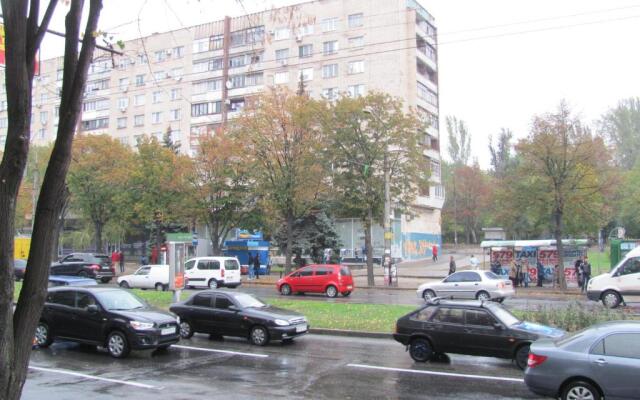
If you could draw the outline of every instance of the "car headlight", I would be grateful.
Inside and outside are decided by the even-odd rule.
[[[277,319],[274,321],[276,325],[281,326],[286,326],[290,325],[288,321],[280,319]]]
[[[177,315],[176,320],[176,321],[179,326],[180,322],[180,317],[178,316]]]
[[[148,330],[153,328],[154,327],[154,323],[144,322],[132,320],[130,323],[131,327],[132,327],[136,330]]]

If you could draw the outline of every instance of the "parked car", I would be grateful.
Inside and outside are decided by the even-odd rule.
[[[213,289],[220,287],[225,287],[234,288],[241,285],[241,280],[240,265],[238,261],[235,257],[198,257],[188,260],[185,264],[185,283],[187,288],[198,287],[206,287]]]
[[[527,322],[521,321],[500,305],[494,302],[474,301],[442,301],[436,298],[431,300],[424,306],[398,319],[394,339],[408,347],[410,356],[417,362],[426,362],[439,353],[453,353],[512,359],[521,369],[525,369],[531,343],[541,338],[559,338],[566,334],[563,330]]]
[[[571,399],[640,399],[640,385],[637,381],[640,377],[640,321],[614,321],[596,325],[559,341],[544,340],[534,343],[531,347],[524,381],[531,391],[537,394],[566,400]]]
[[[24,279],[27,264],[27,260],[21,259],[15,259],[14,262],[14,272],[15,280],[18,281]]]
[[[597,301],[601,301],[607,308],[615,308],[624,302],[636,302],[640,301],[640,247],[636,247],[629,252],[610,272],[599,275],[589,280],[587,287],[587,295],[590,300]]]
[[[97,280],[90,278],[79,277],[73,276],[60,276],[50,275],[48,281],[48,287],[65,286],[93,286],[97,285]]]
[[[137,288],[148,289],[153,288],[158,291],[164,291],[168,289],[169,285],[169,265],[143,265],[134,274],[121,276],[116,279],[120,287],[127,288]]]
[[[152,309],[141,299],[129,291],[118,288],[96,287],[65,287],[50,288],[35,334],[36,344],[41,347],[47,347],[56,339],[69,340],[96,346],[104,346],[112,357],[125,358],[131,350],[164,349],[179,341],[179,330],[176,318],[168,313]]]
[[[307,333],[309,325],[306,317],[296,312],[274,307],[263,302],[252,295],[244,293],[219,290],[206,290],[193,295],[186,301],[173,304],[169,310],[180,317],[180,334],[182,338],[189,338],[196,332],[206,333],[223,336],[247,337],[252,344],[262,346],[268,344],[270,340],[280,340],[284,342],[290,342],[296,337]]]
[[[301,268],[278,280],[276,285],[279,292],[284,295],[289,295],[293,293],[325,293],[327,297],[333,298],[340,294],[346,297],[350,295],[354,289],[354,284],[352,275],[350,269],[346,266],[334,264],[329,264],[323,265],[319,264],[317,265],[312,265]]]
[[[421,284],[417,290],[417,296],[427,301],[432,298],[436,297],[447,298],[488,300],[492,299],[501,302],[505,299],[513,296],[515,292],[511,281],[504,279],[490,271],[460,271],[450,275],[439,282]]]
[[[50,275],[65,275],[87,277],[93,278],[99,280],[103,283],[108,283],[115,275],[115,270],[109,257],[105,254],[91,253],[73,253],[64,257],[57,263],[52,264],[50,268]]]

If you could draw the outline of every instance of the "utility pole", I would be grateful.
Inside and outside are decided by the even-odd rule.
[[[388,149],[385,148],[383,163],[384,175],[384,214],[383,219],[384,241],[383,267],[389,269],[388,274],[389,278],[387,282],[390,286],[392,282],[391,271],[391,243],[392,235],[390,219],[391,210],[390,189],[390,174],[388,162]]]

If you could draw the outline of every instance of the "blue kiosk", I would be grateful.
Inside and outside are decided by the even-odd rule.
[[[270,264],[269,255],[269,250],[270,242],[263,240],[262,232],[249,232],[245,230],[237,230],[235,240],[229,240],[224,242],[223,253],[225,256],[236,257],[239,261],[241,265],[241,270],[242,274],[248,274],[248,268],[253,268],[253,265],[248,266],[249,254],[253,257],[258,256],[260,260],[260,264],[259,275],[265,275],[269,273],[268,268]]]

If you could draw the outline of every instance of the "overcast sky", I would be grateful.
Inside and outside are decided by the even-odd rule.
[[[466,122],[472,135],[472,153],[484,168],[490,166],[487,145],[489,135],[497,135],[501,127],[510,128],[518,138],[527,135],[533,115],[554,110],[562,98],[586,121],[592,123],[622,98],[640,95],[640,53],[637,48],[640,35],[640,0],[419,0],[435,18],[439,34],[439,69],[442,152],[445,158],[447,142],[444,119],[448,115],[454,115]],[[241,3],[236,0],[105,0],[99,29],[115,34],[117,38],[126,40],[141,36],[220,19],[227,15],[234,16],[299,2],[288,0],[245,0]],[[43,59],[62,54],[62,40],[49,38],[43,46]],[[62,31],[64,7],[61,3],[52,27]]]

